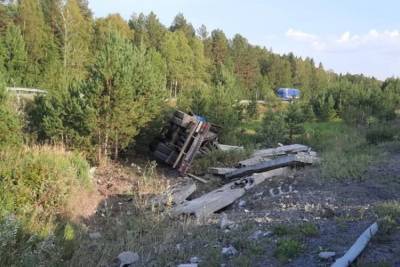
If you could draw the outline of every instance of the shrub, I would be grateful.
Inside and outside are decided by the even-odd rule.
[[[262,138],[262,142],[267,146],[275,146],[279,142],[285,143],[288,139],[288,135],[289,131],[285,119],[285,113],[279,111],[277,112],[269,111],[267,115],[264,118],[262,125],[261,134],[260,138]]]
[[[280,240],[277,242],[277,246],[274,254],[277,259],[283,262],[285,262],[296,257],[302,252],[303,248],[302,244],[299,241],[290,239],[283,239],[285,240]]]
[[[12,145],[18,145],[22,143],[22,139],[21,128],[22,128],[20,119],[15,111],[12,110],[4,85],[0,76],[0,136],[0,149],[5,146]]]
[[[0,218],[13,213],[21,223],[23,228],[32,233],[37,233],[41,235],[49,235],[54,229],[54,223],[57,216],[63,211],[72,191],[76,188],[84,186],[89,186],[90,183],[88,170],[89,166],[83,158],[78,154],[66,152],[62,148],[42,147],[27,148],[26,147],[19,149],[6,149],[0,152]]]
[[[306,237],[314,237],[319,235],[319,231],[317,226],[316,225],[312,223],[306,222],[307,223],[303,223],[299,225],[298,226],[298,231],[303,235]]]
[[[382,125],[378,126],[380,127],[375,127],[367,131],[366,138],[367,142],[371,144],[377,144],[383,142],[393,141],[397,132],[394,128],[388,126]]]

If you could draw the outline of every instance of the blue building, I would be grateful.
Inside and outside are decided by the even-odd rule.
[[[277,94],[282,100],[287,101],[288,101],[300,98],[301,93],[299,89],[291,88],[280,88],[277,90]]]

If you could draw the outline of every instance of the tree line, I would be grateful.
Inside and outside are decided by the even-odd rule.
[[[317,64],[313,59],[298,57],[291,53],[280,55],[267,48],[250,44],[246,38],[238,34],[229,39],[221,29],[209,31],[203,24],[198,30],[181,14],[177,15],[169,27],[162,24],[154,13],[133,15],[127,22],[118,13],[102,18],[94,18],[86,0],[29,0],[9,1],[1,0],[0,5],[0,72],[6,85],[46,89],[50,93],[45,97],[38,97],[29,111],[25,128],[37,140],[43,142],[61,142],[70,147],[78,147],[99,158],[110,155],[117,157],[119,152],[128,146],[139,132],[162,113],[168,102],[175,101],[179,108],[203,115],[224,127],[226,140],[238,130],[238,126],[243,119],[243,112],[236,103],[242,99],[250,99],[254,105],[248,105],[247,116],[257,116],[256,100],[264,100],[268,103],[276,102],[275,91],[278,87],[296,87],[302,90],[301,108],[290,108],[296,112],[304,111],[310,120],[328,120],[339,118],[353,124],[367,124],[375,120],[388,120],[393,118],[400,102],[400,81],[394,77],[383,81],[361,75],[337,74],[324,68],[321,63]]]

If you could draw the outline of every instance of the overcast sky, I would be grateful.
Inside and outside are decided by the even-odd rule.
[[[332,69],[337,72],[362,73],[382,79],[392,76],[400,76],[400,1],[390,0],[373,1],[369,0],[278,0],[274,1],[264,0],[249,0],[245,1],[235,0],[89,0],[90,6],[97,18],[113,13],[120,13],[126,20],[133,14],[155,12],[163,24],[169,26],[176,14],[180,12],[197,28],[202,24],[206,25],[209,31],[220,27],[230,38],[238,32],[248,39],[250,43],[264,46],[280,53],[294,52],[296,55],[313,57],[317,62],[322,62],[326,69]]]

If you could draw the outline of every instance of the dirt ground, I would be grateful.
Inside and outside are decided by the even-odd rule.
[[[314,167],[296,170],[292,176],[271,179],[251,190],[241,199],[204,222],[197,222],[191,219],[181,220],[173,220],[165,215],[168,210],[153,210],[149,208],[143,211],[143,205],[133,193],[139,185],[135,177],[140,174],[138,165],[129,165],[112,169],[96,171],[95,178],[97,189],[96,205],[85,205],[83,200],[81,206],[97,206],[91,213],[85,209],[85,216],[80,219],[86,234],[82,239],[80,247],[68,264],[72,266],[119,266],[115,259],[121,251],[130,250],[140,253],[140,260],[135,266],[176,266],[181,263],[188,263],[191,257],[198,257],[200,261],[199,266],[329,266],[334,260],[323,260],[318,257],[320,251],[335,251],[338,257],[342,256],[364,230],[377,219],[373,209],[376,204],[390,200],[400,200],[400,153],[394,153],[384,162],[370,167],[361,180],[341,182],[320,180]],[[389,238],[384,240],[373,239],[354,266],[400,266],[400,233],[397,232]],[[318,230],[316,234],[300,237],[303,244],[301,254],[286,261],[281,261],[276,258],[274,253],[278,240],[290,237],[276,235],[274,228],[284,225],[290,227],[307,223],[314,225]],[[158,168],[158,176],[165,184],[172,183],[177,179],[175,173],[162,166]],[[238,226],[229,230],[221,230],[218,223],[222,212]],[[233,256],[221,256],[221,248],[229,245],[234,246],[238,253]],[[250,238],[258,229],[268,234],[254,239]],[[284,193],[278,196],[271,195],[279,185]],[[100,233],[98,238],[88,237],[92,233]],[[205,190],[200,183],[200,190]]]

